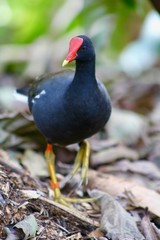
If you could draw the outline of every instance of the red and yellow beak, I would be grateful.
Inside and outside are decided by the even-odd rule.
[[[62,65],[63,67],[69,63],[76,59],[77,55],[77,52],[83,43],[83,39],[79,37],[75,37],[73,38],[72,38],[70,42],[69,51],[67,56],[63,62]]]

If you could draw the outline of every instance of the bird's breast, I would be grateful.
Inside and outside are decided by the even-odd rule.
[[[89,92],[82,89],[78,91],[71,92],[67,93],[67,88],[64,89],[66,90],[62,89],[48,98],[48,94],[52,94],[45,88],[45,94],[43,90],[37,95],[35,96],[32,111],[36,124],[39,129],[48,140],[54,143],[62,145],[66,145],[78,142],[93,135],[94,134],[104,127],[105,123],[107,122],[109,113],[107,108],[108,104],[105,98],[99,92],[94,90]]]

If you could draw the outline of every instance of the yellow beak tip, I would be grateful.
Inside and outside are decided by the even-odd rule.
[[[69,62],[69,61],[65,59],[62,64],[62,67],[66,66]]]

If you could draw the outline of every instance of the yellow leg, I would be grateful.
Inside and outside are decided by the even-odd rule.
[[[73,170],[70,175],[71,177],[72,178],[76,173],[80,167],[82,168],[81,173],[81,184],[85,182],[87,183],[87,176],[89,164],[90,148],[89,144],[85,139],[84,141],[80,143],[80,149],[76,157],[75,162],[75,166]]]
[[[52,187],[54,191],[54,200],[64,205],[69,206],[69,202],[76,202],[76,203],[96,201],[95,200],[94,198],[76,199],[78,198],[67,198],[62,195],[60,189],[58,181],[57,181],[54,163],[55,163],[55,156],[53,152],[52,144],[47,144],[47,149],[46,147],[45,155],[47,162],[50,175],[52,183],[51,184]],[[75,162],[75,166],[70,176],[74,176],[75,174],[82,165],[81,183],[82,182],[83,182],[87,179],[87,175],[89,160],[89,156],[90,150],[89,145],[87,141],[83,141],[80,146],[80,149],[77,155]]]
[[[59,186],[59,184],[56,177],[55,166],[55,156],[53,152],[52,144],[47,144],[47,149],[46,147],[45,155],[47,162],[50,175],[51,181],[51,187],[52,187],[54,191],[54,195],[55,201],[56,201],[64,205],[69,205],[63,200],[62,196]]]
[[[83,144],[82,147],[84,152],[83,157],[82,165],[81,180],[82,184],[84,182],[86,184],[87,184],[88,178],[87,176],[88,172],[89,162],[90,152],[90,148],[89,144],[86,140],[81,144]]]
[[[71,178],[75,175],[79,168],[82,167],[81,176],[81,181],[80,186],[83,182],[87,183],[87,176],[89,164],[90,151],[90,147],[88,141],[84,140],[80,145],[80,149],[76,156],[74,169],[72,170],[71,175],[70,173]],[[92,202],[98,199],[95,198],[91,198],[77,199],[69,199],[65,198],[70,202]]]
[[[67,176],[63,182],[64,186],[68,181],[70,181],[72,178],[77,172],[80,168],[82,168],[81,173],[81,180],[80,185],[84,182],[88,183],[87,182],[87,175],[89,163],[90,148],[89,144],[85,139],[84,141],[80,143],[80,148],[77,154],[75,161],[74,167],[71,173]]]
[[[80,150],[78,152],[75,160],[75,164],[74,168],[71,173],[71,175],[70,173],[71,177],[73,177],[79,169],[81,167],[83,159],[84,153],[84,148],[80,146]]]

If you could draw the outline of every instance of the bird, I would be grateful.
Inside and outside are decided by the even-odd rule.
[[[64,147],[71,144],[78,143],[79,145],[79,150],[76,156],[74,167],[70,174],[71,179],[81,168],[81,183],[87,182],[87,174],[89,166],[90,148],[89,143],[87,139],[102,129],[108,121],[110,117],[112,108],[111,104],[111,100],[107,90],[101,81],[96,79],[96,55],[94,46],[90,38],[85,35],[79,35],[74,37],[70,40],[68,53],[62,65],[63,67],[75,60],[75,71],[67,69],[56,73],[46,73],[38,77],[37,80],[30,84],[17,90],[17,94],[27,96],[29,108],[34,120],[36,126],[39,130],[46,140],[46,146],[45,155],[50,175],[52,188],[54,192],[54,200],[64,205],[67,205],[71,202],[79,201],[79,199],[68,198],[62,195],[59,183],[56,176],[55,165],[55,159],[54,146],[58,145]]]

